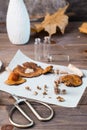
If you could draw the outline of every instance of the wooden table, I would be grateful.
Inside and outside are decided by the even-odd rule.
[[[58,44],[53,45],[52,53],[56,54],[57,55],[62,55],[60,54],[69,55],[70,57],[70,61],[65,60],[65,61],[57,61],[51,62],[54,64],[67,65],[70,63],[71,63],[82,69],[87,69],[87,35],[83,34],[82,34],[78,31],[78,27],[82,24],[81,23],[73,22],[74,23],[69,23],[69,24],[64,35],[58,34],[60,35],[57,34],[52,37],[56,42]],[[54,118],[48,122],[40,122],[33,116],[32,116],[36,123],[34,127],[29,128],[27,129],[38,130],[45,130],[43,129],[50,130],[86,130],[87,128],[87,90],[86,90],[81,99],[77,107],[75,108],[66,108],[54,105],[51,105],[55,112]],[[19,49],[29,57],[34,59],[34,41],[35,37],[40,37],[42,38],[47,34],[43,32],[35,35],[32,35],[28,44],[19,46],[11,44],[8,39],[7,34],[3,33],[0,34],[0,58],[3,62],[5,67],[7,66],[17,51]],[[10,124],[8,117],[9,112],[14,102],[14,101],[10,95],[6,93],[2,92],[0,92],[0,128],[2,128],[2,126]],[[37,109],[41,112],[45,109],[41,107],[40,105],[38,109],[38,105],[34,103],[33,105],[35,105]],[[24,119],[19,116],[19,121],[20,119],[23,124],[24,120]],[[14,127],[14,130],[21,130],[15,127]],[[5,130],[10,130],[11,129],[7,127],[7,129],[5,127]],[[47,114],[46,110],[44,114]],[[45,61],[48,63],[50,62]]]

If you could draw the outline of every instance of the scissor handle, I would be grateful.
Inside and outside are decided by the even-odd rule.
[[[44,103],[39,101],[34,101],[36,102],[43,105],[43,106],[47,107],[50,111],[50,116],[49,116],[45,118],[41,117],[38,113],[26,99],[21,99],[19,100],[15,103],[13,108],[11,110],[9,114],[9,119],[12,124],[17,127],[23,128],[27,128],[33,126],[34,124],[33,120],[23,111],[19,105],[21,102],[24,102],[30,109],[37,118],[41,121],[47,121],[51,119],[53,117],[54,113],[53,109],[48,105]],[[30,123],[28,124],[23,125],[15,123],[12,118],[12,116],[15,110],[16,107],[20,112]]]
[[[36,102],[43,105],[43,106],[47,107],[50,111],[50,116],[49,116],[45,118],[41,117],[38,113],[26,99],[25,102],[27,105],[38,119],[38,120],[43,121],[47,121],[51,119],[52,119],[53,115],[54,115],[54,111],[53,110],[50,106],[43,102],[38,101],[34,101]]]
[[[33,126],[34,124],[33,119],[32,121],[28,115],[27,117],[27,114],[20,108],[18,104],[15,103],[14,105],[15,105],[11,110],[9,114],[9,121],[15,126],[21,128],[27,128]],[[21,113],[30,123],[28,124],[23,124],[23,125],[15,123],[12,118],[13,113],[15,109],[16,107]]]

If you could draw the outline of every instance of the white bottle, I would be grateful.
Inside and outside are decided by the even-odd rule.
[[[7,33],[10,41],[14,44],[18,44],[18,45],[22,44],[26,44],[29,40],[30,36],[30,20],[29,15],[27,11],[26,7],[23,0],[10,0],[7,13],[6,22]]]

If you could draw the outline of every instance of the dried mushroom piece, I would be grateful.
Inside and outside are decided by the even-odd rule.
[[[6,84],[11,85],[18,85],[23,83],[26,82],[26,79],[23,79],[19,74],[15,72],[11,72],[8,78],[5,82]]]
[[[47,66],[43,71],[42,73],[44,74],[51,73],[53,69],[53,66]]]
[[[81,85],[82,83],[82,78],[80,76],[73,74],[70,74],[62,76],[58,79],[62,82],[60,83],[63,83],[67,86],[72,87],[77,87]]]
[[[21,76],[28,78],[36,77],[39,76],[43,74],[51,73],[53,69],[53,66],[47,66],[44,70],[40,65],[39,67],[36,63],[30,62],[26,62],[21,65],[17,65],[14,69],[13,71],[17,73]]]
[[[73,73],[81,77],[83,77],[83,73],[80,69],[75,66],[71,64],[69,64],[68,67]]]
[[[65,100],[63,97],[59,96],[58,95],[57,100],[60,102],[64,102]]]
[[[27,62],[23,63],[22,67],[21,65],[17,65],[14,69],[13,71],[16,72],[21,76],[25,77],[30,78],[34,77],[39,76],[42,74],[43,70],[41,67],[36,64],[32,62]]]
[[[54,87],[54,93],[57,94],[55,95],[60,94],[60,89],[58,87]]]
[[[29,86],[25,86],[25,89],[31,91],[31,88]]]

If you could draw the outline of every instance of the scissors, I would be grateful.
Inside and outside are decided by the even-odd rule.
[[[28,116],[20,106],[21,102],[22,103],[26,104],[33,113],[37,118],[38,120],[43,121],[49,121],[51,118],[52,120],[52,118],[54,114],[54,112],[52,108],[48,105],[44,103],[39,101],[34,101],[40,104],[45,106],[45,107],[49,109],[50,113],[50,115],[49,116],[45,118],[41,117],[38,113],[29,102],[27,99],[18,97],[19,96],[13,95],[12,96],[16,101],[14,104],[14,106],[11,110],[9,114],[9,121],[15,126],[21,128],[26,128],[30,127],[34,125],[34,121]],[[14,122],[12,118],[15,110],[17,109],[29,122],[28,124],[21,124],[23,125]]]

